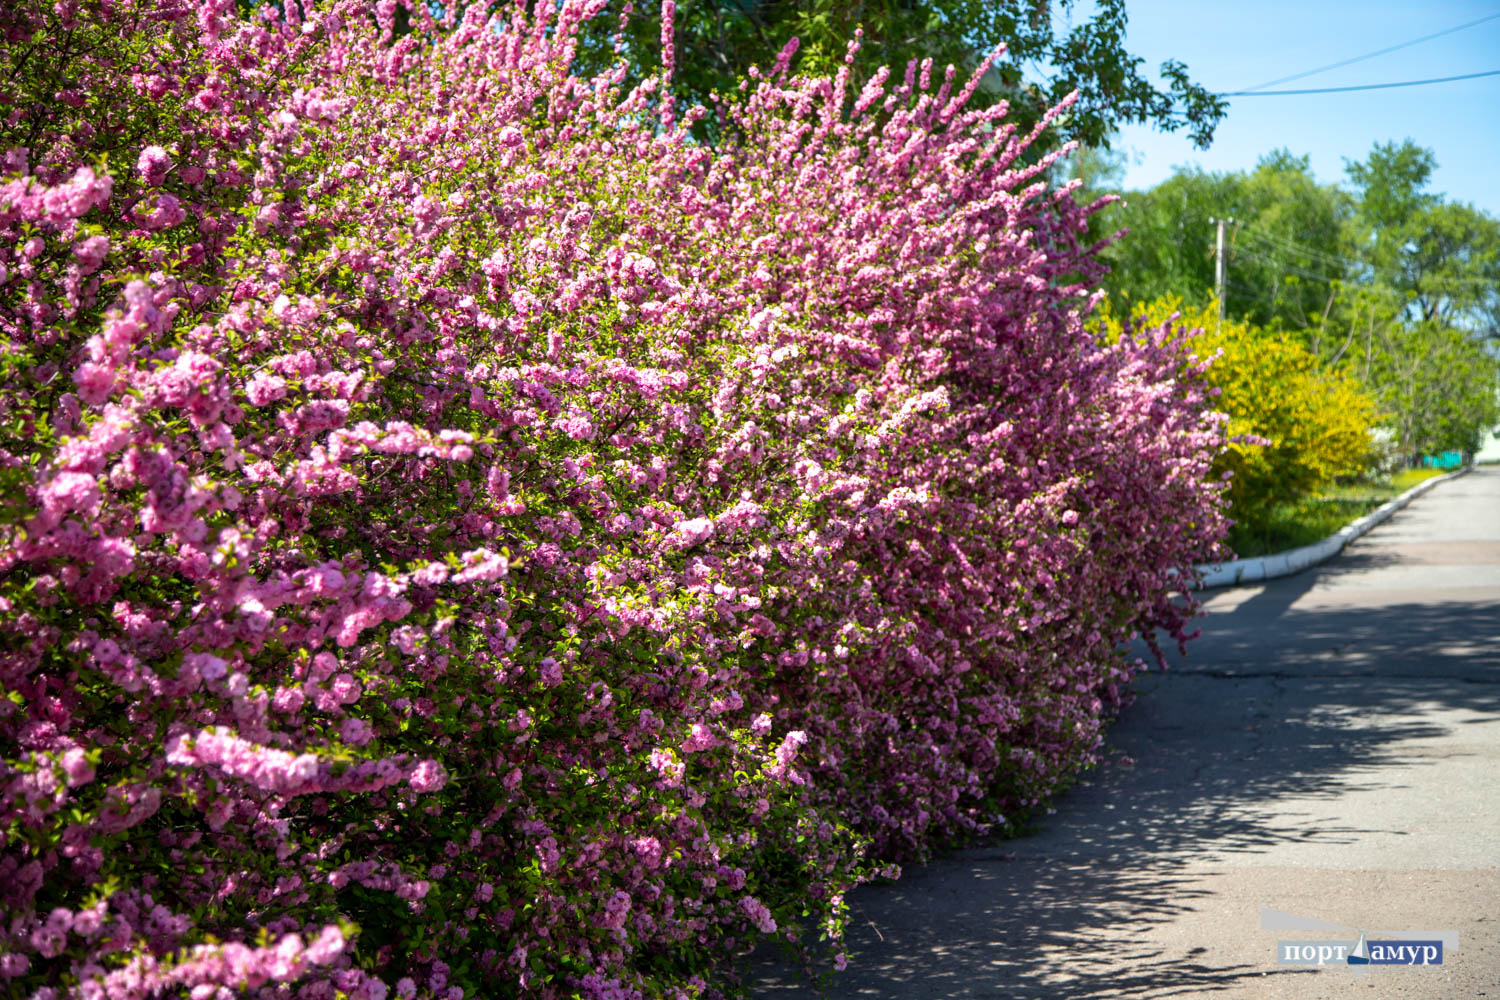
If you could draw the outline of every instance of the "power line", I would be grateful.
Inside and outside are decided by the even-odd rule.
[[[1337,62],[1249,87],[1237,93],[1241,95],[1301,79],[1333,69],[1339,68],[1425,42],[1472,27],[1500,17],[1500,11],[1482,18],[1451,28]]]
[[[1269,255],[1253,250],[1241,248],[1237,254],[1270,266],[1284,274],[1288,274],[1331,285],[1338,281],[1351,291],[1356,293],[1365,291],[1387,296],[1398,301],[1406,301],[1406,296],[1400,290],[1381,285],[1349,284],[1346,279],[1339,277],[1330,277],[1299,268]],[[1467,284],[1473,282],[1492,284],[1482,279],[1450,278],[1441,276],[1429,275],[1422,279],[1427,282],[1455,284]],[[1231,283],[1239,288],[1244,288],[1236,283]]]
[[[1307,246],[1275,235],[1247,223],[1243,228],[1247,236],[1263,243],[1276,250],[1284,253],[1289,252],[1308,259],[1313,264],[1327,266],[1345,273],[1363,268],[1365,264]]]
[[[1305,258],[1313,264],[1334,268],[1346,275],[1356,275],[1366,271],[1378,274],[1382,271],[1392,275],[1402,276],[1400,270],[1384,268],[1365,261],[1358,260],[1327,253],[1247,226],[1246,235],[1256,239],[1282,253],[1291,253]]]
[[[1280,260],[1270,255],[1253,250],[1242,248],[1236,253],[1273,266],[1282,272],[1295,275],[1327,284],[1345,280],[1340,277],[1331,277],[1305,270]]]
[[[1357,269],[1363,265],[1359,262],[1326,253],[1273,235],[1246,224],[1244,228],[1246,235],[1282,250],[1305,257],[1314,262],[1346,270]]]
[[[1232,293],[1233,297],[1240,299],[1258,300],[1270,297],[1266,288],[1260,287],[1253,287],[1230,278],[1226,285],[1227,292]]]
[[[1367,287],[1361,285],[1351,284],[1348,277],[1342,275],[1328,276],[1297,267],[1271,254],[1248,248],[1242,248],[1237,252],[1271,266],[1284,272],[1328,284],[1336,282],[1344,283],[1352,288]],[[1330,266],[1341,266],[1356,270],[1367,268],[1373,271],[1383,270],[1370,265],[1336,258],[1337,265],[1332,261],[1315,260],[1315,263],[1324,263]]]
[[[1354,273],[1364,271],[1407,279],[1409,274],[1401,269],[1378,265],[1327,253],[1270,233],[1247,223],[1242,226],[1246,234],[1285,251],[1299,254],[1325,266],[1336,267]],[[1482,277],[1432,275],[1422,275],[1420,280],[1443,282],[1450,284],[1474,284],[1492,286],[1496,284],[1493,279]]]
[[[1500,69],[1439,78],[1337,87],[1282,90],[1272,91],[1244,91],[1219,93],[1217,97],[1241,97],[1288,96],[1361,91],[1408,87],[1450,82],[1500,75]]]

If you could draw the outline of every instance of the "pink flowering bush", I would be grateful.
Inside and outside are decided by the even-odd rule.
[[[255,6],[247,16],[228,0],[23,0],[0,8],[0,512],[0,982],[16,998],[228,998],[685,997],[720,989],[725,962],[757,939],[839,934],[844,892],[894,860],[1003,825],[1091,761],[1132,669],[1115,650],[1134,632],[1181,634],[1191,610],[1171,589],[1221,538],[1220,487],[1205,475],[1224,435],[1167,331],[1107,345],[1083,326],[1098,265],[1079,241],[1089,212],[1046,184],[1001,110],[965,111],[968,92],[913,65],[902,83],[792,78],[785,57],[723,110],[734,138],[708,149],[672,98],[670,37],[661,73],[637,90],[570,74],[576,28],[600,3],[485,9],[439,25],[417,4],[399,38],[394,0]]]

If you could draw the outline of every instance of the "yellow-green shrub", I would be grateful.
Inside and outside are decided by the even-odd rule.
[[[1271,507],[1323,489],[1339,477],[1362,472],[1371,456],[1371,428],[1376,416],[1375,402],[1346,372],[1324,368],[1313,354],[1287,334],[1269,331],[1229,318],[1219,321],[1214,299],[1201,306],[1184,305],[1179,297],[1169,296],[1135,306],[1130,319],[1135,326],[1159,326],[1178,313],[1177,324],[1204,330],[1189,346],[1198,359],[1220,354],[1208,373],[1208,383],[1220,390],[1219,407],[1229,418],[1230,445],[1215,462],[1215,472],[1232,472],[1230,495],[1234,519],[1249,527],[1269,518]],[[1120,335],[1121,319],[1104,312],[1105,331],[1112,338]]]

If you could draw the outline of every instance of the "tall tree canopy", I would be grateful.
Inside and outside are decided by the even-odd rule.
[[[1125,51],[1126,6],[1124,0],[1100,0],[1088,7],[1089,17],[1072,21],[1077,0],[1063,0],[1058,11],[1046,0],[699,0],[677,6],[673,22],[678,47],[673,87],[688,103],[707,102],[712,93],[733,93],[746,66],[769,67],[790,38],[798,38],[798,69],[827,74],[844,64],[848,40],[861,28],[863,42],[851,68],[857,86],[883,66],[890,66],[898,82],[909,60],[931,58],[939,78],[949,63],[965,75],[1001,42],[1007,46],[1008,57],[988,74],[977,98],[981,103],[1009,100],[1013,118],[1032,121],[1076,88],[1081,97],[1061,126],[1062,134],[1091,146],[1105,144],[1116,125],[1148,122],[1168,131],[1185,129],[1200,147],[1206,147],[1228,104],[1190,79],[1185,64],[1169,59],[1158,68],[1165,87],[1159,87],[1142,73],[1144,60]],[[599,71],[617,59],[616,36],[633,67],[654,65],[662,31],[660,7],[650,1],[609,0],[606,15],[592,22],[582,42],[585,69]],[[1029,80],[1020,67],[1029,62],[1040,68]]]
[[[1326,311],[1331,286],[1349,277],[1347,231],[1355,206],[1347,192],[1316,182],[1308,159],[1280,149],[1263,157],[1249,173],[1213,173],[1184,169],[1150,191],[1131,193],[1110,220],[1130,233],[1111,248],[1108,256],[1114,270],[1108,284],[1117,307],[1173,295],[1199,302],[1215,291],[1214,218],[1234,218],[1226,249],[1230,265],[1224,297],[1228,311],[1257,325],[1309,326]]]
[[[1347,172],[1358,193],[1359,212],[1353,242],[1370,270],[1370,278],[1390,286],[1408,299],[1418,319],[1454,325],[1494,338],[1500,337],[1500,221],[1463,203],[1452,203],[1427,188],[1437,163],[1432,153],[1408,140],[1377,145],[1365,161],[1348,164]]]
[[[1129,233],[1107,252],[1113,270],[1106,283],[1115,310],[1129,311],[1138,303],[1176,295],[1189,304],[1206,302],[1215,293],[1214,218],[1232,218],[1226,249],[1226,313],[1301,340],[1329,366],[1349,365],[1378,399],[1397,445],[1407,453],[1476,447],[1479,436],[1497,421],[1495,340],[1500,338],[1500,221],[1469,205],[1451,202],[1429,188],[1438,162],[1432,152],[1408,140],[1375,145],[1366,159],[1347,164],[1348,187],[1317,182],[1307,159],[1282,150],[1264,156],[1253,171],[1225,173],[1182,170],[1150,191],[1129,193],[1107,222]]]

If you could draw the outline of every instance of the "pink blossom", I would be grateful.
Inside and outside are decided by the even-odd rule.
[[[89,166],[79,166],[69,181],[64,184],[46,191],[41,197],[47,216],[52,220],[60,223],[81,217],[91,209],[107,203],[112,191],[113,180],[108,176],[99,177]]]
[[[216,680],[224,678],[229,671],[225,660],[212,654],[204,653],[190,653],[185,656],[183,661],[184,667],[193,671],[200,677],[206,680]]]
[[[74,252],[81,274],[88,275],[99,269],[110,248],[110,241],[108,237],[103,235],[94,235],[80,241],[74,245]]]
[[[693,753],[710,749],[718,745],[720,741],[707,726],[701,723],[694,723],[690,728],[690,732],[687,738],[679,745],[683,753]]]
[[[363,746],[370,742],[374,735],[374,730],[367,721],[358,718],[348,717],[340,725],[340,735],[343,741],[353,746]]]
[[[300,791],[308,787],[318,773],[318,758],[312,754],[297,755],[261,746],[239,737],[223,727],[200,731],[194,738],[182,734],[168,743],[166,759],[169,763],[191,767],[214,766],[228,776],[246,781],[264,790],[287,791]]]
[[[44,958],[53,958],[60,954],[66,944],[66,932],[52,925],[48,924],[34,930],[30,936],[30,942],[33,948]]]
[[[548,687],[554,687],[563,682],[563,670],[554,657],[544,657],[539,664],[539,674],[543,684]]]
[[[661,864],[663,853],[662,844],[658,838],[650,836],[643,836],[631,840],[631,847],[647,869],[656,869]]]
[[[347,946],[346,940],[341,930],[336,925],[329,925],[322,928],[317,937],[309,943],[302,954],[306,961],[315,965],[327,965],[343,953]]]
[[[777,923],[766,906],[753,896],[741,897],[740,907],[758,929],[767,934],[775,933],[777,929]]]
[[[436,221],[442,214],[442,208],[439,202],[425,195],[420,195],[411,203],[411,210],[414,216],[422,223],[430,224]]]
[[[303,690],[299,688],[282,687],[277,689],[272,701],[272,706],[279,712],[283,714],[292,715],[299,712],[306,699]]]
[[[344,705],[357,702],[362,693],[362,687],[352,674],[346,673],[340,673],[332,681],[329,687],[329,691],[337,702]]]
[[[667,543],[673,547],[686,549],[702,543],[711,537],[714,532],[714,522],[707,518],[695,518],[678,522],[674,527],[674,530]]]
[[[173,194],[162,192],[149,201],[149,209],[143,211],[138,205],[137,213],[143,225],[150,230],[160,230],[175,226],[186,220],[187,212]]]
[[[486,549],[478,549],[462,554],[463,567],[449,578],[452,583],[484,582],[497,580],[507,576],[509,567],[508,560],[505,556]]]
[[[104,903],[100,902],[91,907],[78,911],[74,916],[71,928],[73,932],[86,938],[90,938],[98,933],[102,925],[104,917]]]
[[[66,775],[66,780],[69,787],[76,787],[86,784],[94,779],[95,773],[93,765],[88,761],[85,751],[78,747],[73,747],[64,752],[61,759],[61,763]]]
[[[264,406],[287,395],[286,381],[281,377],[265,373],[258,373],[245,388],[246,400],[253,406]]]
[[[601,922],[604,926],[617,928],[623,925],[631,909],[633,901],[630,895],[623,891],[616,891],[605,903],[604,912]]]
[[[142,149],[137,159],[136,168],[142,183],[149,187],[154,187],[161,184],[171,166],[171,159],[164,148],[154,145],[149,145]]]
[[[74,375],[74,381],[78,386],[82,399],[90,405],[102,405],[116,381],[115,372],[105,365],[87,362],[79,366]]]
[[[448,782],[448,777],[444,769],[437,761],[427,760],[420,763],[411,774],[409,782],[414,791],[421,793],[434,792],[440,790]]]
[[[1192,603],[1172,595],[1224,530],[1221,488],[1208,471],[1225,432],[1173,330],[1102,344],[1085,316],[1102,265],[1083,244],[1091,214],[1047,185],[1058,159],[1026,146],[998,108],[971,108],[914,66],[905,87],[790,73],[790,55],[719,108],[723,141],[701,144],[677,92],[669,4],[660,72],[636,89],[580,69],[580,19],[598,4],[433,11],[380,0],[371,19],[336,4],[192,5],[16,0],[35,47],[11,89],[47,106],[46,128],[0,156],[7,398],[25,402],[9,468],[20,527],[0,556],[0,686],[27,695],[0,719],[0,808],[17,835],[0,852],[12,992],[45,1000],[66,963],[82,1000],[165,995],[382,998],[462,1000],[452,963],[481,988],[610,999],[709,994],[719,987],[649,957],[695,947],[711,969],[792,911],[834,918],[844,891],[886,860],[992,830],[1088,764],[1134,670],[1115,651],[1139,632],[1184,637]],[[326,923],[353,886],[381,925],[362,943]],[[101,162],[129,170],[118,206]],[[799,864],[764,866],[795,839]],[[130,121],[134,147],[105,126]]]
[[[649,762],[651,767],[658,772],[663,783],[668,787],[681,787],[686,767],[669,751],[660,749],[652,750],[649,756]]]

